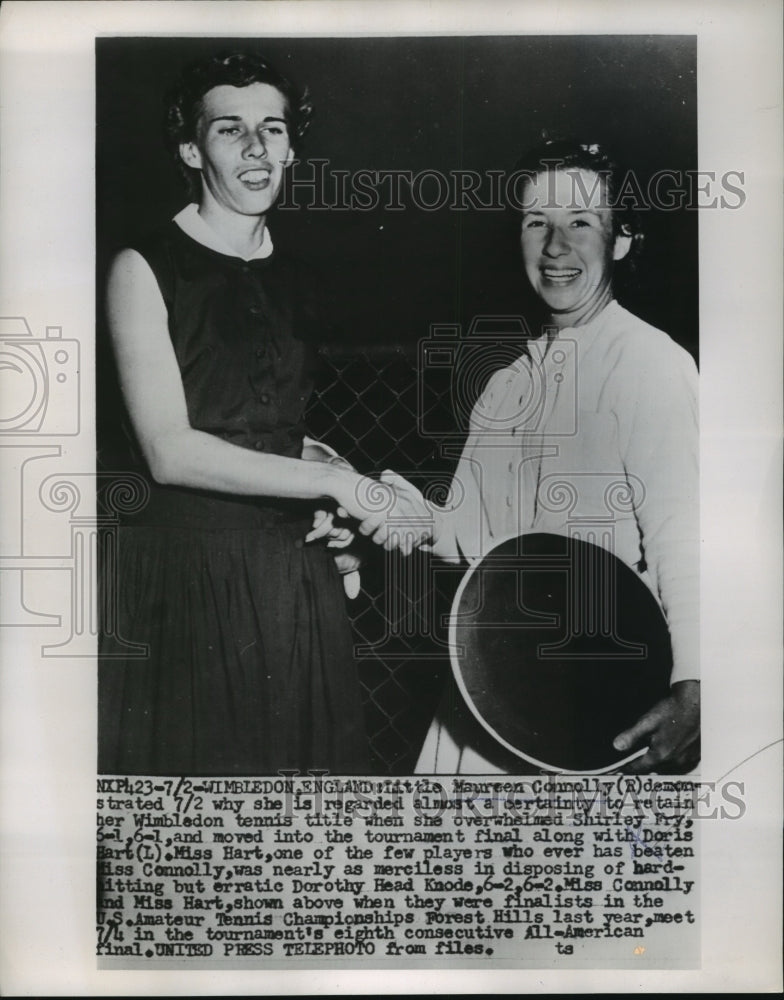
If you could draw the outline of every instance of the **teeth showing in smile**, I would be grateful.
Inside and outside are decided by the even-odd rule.
[[[556,281],[567,281],[576,277],[581,273],[579,269],[558,269],[544,268],[542,272],[546,279]]]
[[[255,183],[267,180],[269,177],[269,172],[262,169],[252,169],[246,171],[239,175],[241,180]]]

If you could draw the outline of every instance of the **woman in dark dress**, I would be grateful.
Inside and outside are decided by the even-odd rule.
[[[328,449],[305,438],[302,417],[312,389],[311,345],[319,324],[303,265],[273,249],[265,217],[278,196],[283,174],[308,123],[309,105],[288,81],[255,56],[235,55],[203,61],[187,70],[167,114],[173,149],[196,183],[197,200],[154,235],[117,255],[108,277],[107,318],[134,450],[150,486],[150,500],[119,528],[117,635],[148,647],[146,658],[119,658],[109,636],[102,639],[99,687],[99,768],[102,773],[249,774],[318,767],[338,774],[367,771],[367,743],[340,573],[354,568],[347,553],[337,558],[320,537],[342,546],[350,533],[322,513],[308,536],[316,508],[330,506],[365,521],[377,484],[355,473]]]

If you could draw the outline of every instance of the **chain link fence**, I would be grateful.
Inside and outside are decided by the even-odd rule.
[[[374,769],[380,774],[411,774],[449,671],[446,618],[460,575],[459,567],[445,566],[422,552],[405,558],[365,543],[361,594],[348,605],[355,636],[355,655],[364,698],[366,718]],[[322,351],[322,373],[307,416],[308,433],[329,443],[362,473],[374,476],[389,468],[411,480],[428,498],[443,499],[459,454],[459,442],[455,442],[456,420],[451,397],[451,373],[422,372],[415,344],[392,347],[330,347]]]

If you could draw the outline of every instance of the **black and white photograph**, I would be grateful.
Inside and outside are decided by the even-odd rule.
[[[3,960],[3,988],[29,995],[212,992],[438,992],[775,990],[780,979],[780,600],[780,391],[781,127],[773,109],[781,57],[772,6],[757,2],[745,23],[732,3],[707,22],[704,3],[656,12],[648,5],[570,5],[560,19],[547,6],[412,4],[266,3],[9,4],[0,20],[3,86],[2,362],[4,503],[0,572],[5,734],[2,927],[19,946]],[[44,903],[62,932],[29,933]],[[38,8],[63,30],[44,37]]]
[[[99,695],[99,771],[112,774],[276,774],[283,768],[351,774],[522,772],[545,756],[556,770],[607,770],[641,747],[634,770],[684,773],[699,760],[699,591],[698,554],[696,40],[692,37],[550,37],[322,39],[222,40],[219,52],[205,39],[100,39],[97,46],[98,316],[105,298],[106,368],[99,367],[99,469],[116,496],[124,482],[139,498],[106,539]],[[482,559],[472,652],[453,657],[478,724],[453,686],[436,627],[462,570]],[[494,566],[497,545],[519,537],[520,572]],[[219,279],[199,266],[182,235],[207,247],[202,261],[230,267]],[[660,609],[673,642],[637,634]],[[736,177],[721,177],[715,195],[736,206],[743,196]],[[526,543],[546,547],[545,567],[524,572]],[[593,563],[602,550],[633,572]],[[307,88],[280,74],[277,63],[303,75]],[[536,661],[542,642],[555,652]],[[197,299],[180,306],[180,288]]]

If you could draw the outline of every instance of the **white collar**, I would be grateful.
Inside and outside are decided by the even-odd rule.
[[[264,259],[270,256],[273,250],[273,245],[268,227],[265,226],[262,242],[259,248],[249,257],[244,257],[231,248],[216,231],[209,226],[199,213],[197,204],[191,203],[179,212],[173,220],[185,234],[206,247],[222,254],[246,260]]]

